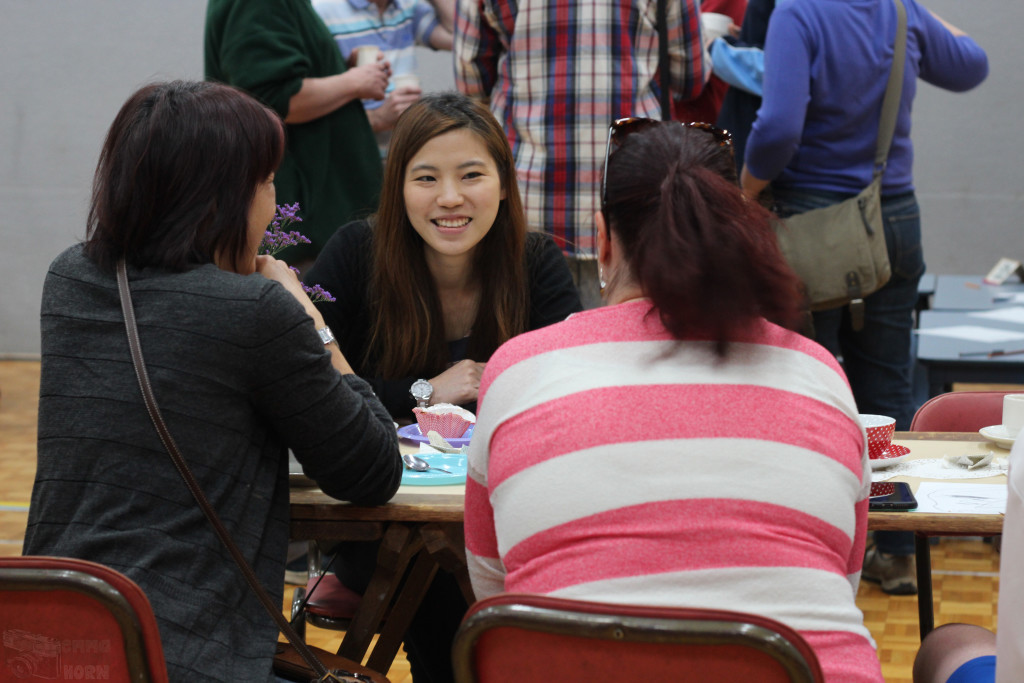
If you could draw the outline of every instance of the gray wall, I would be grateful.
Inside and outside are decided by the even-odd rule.
[[[83,236],[91,176],[105,131],[123,100],[137,87],[154,79],[201,78],[204,0],[0,0],[0,22],[5,40],[0,41],[0,267],[0,358],[39,353],[38,314],[42,281],[47,265],[57,253]],[[999,256],[1024,257],[1016,219],[1022,207],[1017,168],[1024,157],[1024,143],[1017,109],[1024,82],[1015,51],[1020,26],[1024,24],[1024,4],[1011,0],[996,0],[983,4],[936,0],[928,5],[948,20],[971,33],[989,52],[991,72],[987,81],[972,93],[955,95],[922,84],[915,105],[916,183],[924,214],[926,260],[932,273],[974,273],[987,271]],[[453,85],[448,53],[420,52],[425,90],[444,89]]]

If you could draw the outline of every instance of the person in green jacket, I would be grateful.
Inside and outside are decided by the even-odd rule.
[[[290,248],[282,256],[294,265],[309,264],[339,225],[367,216],[376,209],[383,170],[376,141],[360,99],[382,99],[391,73],[387,61],[348,69],[331,35],[308,0],[208,0],[203,54],[205,78],[242,88],[273,109],[284,119],[287,131],[286,153],[275,179],[279,203],[301,205],[302,231],[313,243]]]

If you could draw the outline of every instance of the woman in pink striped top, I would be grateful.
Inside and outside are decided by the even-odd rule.
[[[799,285],[776,246],[767,211],[743,198],[737,186],[728,135],[706,126],[627,119],[612,126],[598,231],[598,258],[607,306],[510,340],[493,355],[484,373],[466,492],[466,542],[471,576],[478,599],[502,591],[542,593],[566,598],[651,605],[708,607],[760,613],[799,630],[814,648],[830,683],[882,681],[874,645],[854,600],[864,549],[870,475],[855,403],[843,372],[826,349],[792,331],[801,320]]]

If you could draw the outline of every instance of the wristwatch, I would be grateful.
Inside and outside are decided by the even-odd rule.
[[[317,328],[317,332],[325,346],[335,341],[335,337],[329,327],[326,326],[318,329]]]
[[[417,402],[417,407],[423,408],[427,406],[433,393],[433,386],[426,379],[418,379],[410,386],[410,393]]]

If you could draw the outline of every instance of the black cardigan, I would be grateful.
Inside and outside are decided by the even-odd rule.
[[[395,419],[410,420],[415,403],[408,391],[412,383],[423,374],[386,380],[364,362],[372,322],[368,289],[371,276],[372,248],[372,229],[367,221],[356,221],[341,227],[329,241],[304,279],[307,285],[319,284],[336,298],[336,302],[322,302],[317,305],[327,324],[332,329],[345,356],[357,374],[369,382],[384,405]],[[530,231],[526,238],[525,255],[528,272],[529,302],[528,330],[534,330],[563,320],[572,313],[582,310],[578,294],[563,255],[549,235]]]

